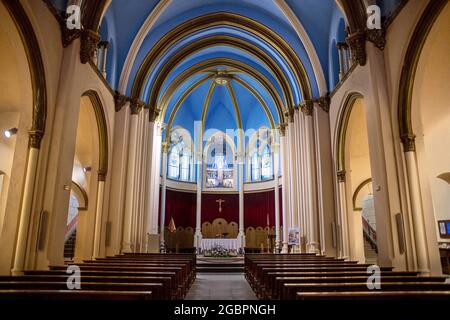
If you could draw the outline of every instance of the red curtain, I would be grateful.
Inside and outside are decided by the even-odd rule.
[[[267,223],[267,215],[269,215],[269,224],[271,227],[275,225],[275,211],[274,190],[270,191],[254,193],[248,193],[244,195],[244,227],[266,227]],[[195,228],[196,220],[196,193],[183,192],[171,190],[166,190],[166,206],[165,225],[168,226],[172,217],[173,217],[176,227],[190,227]],[[202,196],[202,217],[201,222],[211,222],[217,218],[223,218],[228,222],[239,222],[239,194],[203,194]],[[280,226],[283,222],[282,217],[282,191],[280,187]],[[222,212],[219,212],[219,203],[216,201],[221,199],[225,201],[222,204]]]
[[[201,219],[202,223],[205,222],[211,222],[217,218],[222,218],[229,222],[233,222],[239,223],[239,194],[202,194],[202,215]],[[219,203],[216,201],[221,200],[225,200],[222,203],[222,212],[219,212]]]
[[[166,207],[165,226],[169,225],[171,217],[173,217],[176,227],[191,227],[195,228],[196,212],[196,194],[194,193],[182,192],[170,190],[166,190]]]

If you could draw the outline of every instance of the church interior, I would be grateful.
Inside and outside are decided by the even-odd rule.
[[[303,300],[450,299],[450,89],[450,0],[0,0],[0,275],[0,300],[17,299],[97,300]],[[381,286],[369,279],[372,274],[378,275]]]

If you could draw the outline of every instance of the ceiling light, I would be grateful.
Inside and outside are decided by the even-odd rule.
[[[218,85],[225,85],[227,84],[229,80],[229,76],[227,74],[220,72],[219,72],[215,78],[215,83]]]
[[[9,139],[10,138],[14,135],[17,134],[18,130],[17,128],[12,128],[8,130],[5,130],[4,132],[4,136]]]

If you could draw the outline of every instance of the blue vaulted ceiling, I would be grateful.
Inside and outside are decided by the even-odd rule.
[[[99,32],[102,38],[110,43],[107,64],[107,79],[112,88],[131,96],[133,84],[146,56],[165,35],[181,24],[204,15],[222,12],[234,14],[248,18],[263,25],[281,37],[298,58],[306,75],[312,99],[333,90],[339,80],[339,70],[336,43],[345,41],[345,19],[335,0],[112,0],[104,15]],[[204,80],[215,71],[230,71],[234,78],[230,82],[241,110],[241,117],[244,127],[256,127],[270,124],[267,115],[260,104],[262,99],[275,123],[283,121],[275,101],[277,96],[285,109],[302,102],[305,88],[301,86],[295,66],[263,35],[259,36],[255,33],[239,26],[219,24],[188,34],[176,41],[152,63],[139,94],[141,99],[148,103],[155,86],[155,81],[174,56],[187,46],[205,39],[223,36],[242,40],[249,45],[257,48],[276,65],[276,70],[249,52],[228,42],[202,48],[172,65],[157,95],[158,107],[170,87],[185,71],[202,62],[224,60],[236,62],[254,70],[272,87],[274,92],[270,93],[260,80],[251,75],[219,62],[212,70],[201,70],[187,78],[170,94],[162,120],[167,122],[179,99],[194,85],[203,79],[203,83],[190,92],[174,117],[173,124],[192,128],[191,122],[200,119],[202,104],[213,79]],[[217,101],[209,111],[207,125],[217,124],[230,126],[237,125],[232,121],[229,96],[226,87],[217,87],[210,101]],[[391,16],[403,0],[376,0],[381,7],[383,16]],[[146,34],[141,35],[142,42],[132,46],[140,31],[146,23],[151,25]],[[58,10],[63,11],[67,4],[67,0],[52,0]],[[210,119],[210,114],[215,107],[218,120]],[[248,90],[255,90],[260,96],[260,101]],[[134,51],[135,57],[130,60],[129,53]],[[298,25],[304,29],[304,33],[297,29]]]

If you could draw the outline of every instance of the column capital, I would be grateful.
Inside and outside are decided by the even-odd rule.
[[[149,121],[151,122],[155,122],[156,118],[159,116],[160,112],[160,110],[155,106],[150,106],[149,104],[148,108],[149,112]]]
[[[294,122],[294,118],[295,110],[294,108],[290,108],[285,111],[285,116],[288,122],[290,123]]]
[[[131,113],[132,115],[136,115],[140,113],[140,111],[144,108],[145,104],[144,102],[137,98],[132,98],[130,102],[130,107]]]
[[[41,142],[44,134],[44,132],[40,130],[32,130],[30,131],[29,132],[29,147],[31,148],[40,149]]]
[[[352,52],[352,57],[354,62],[356,62],[363,67],[366,63],[367,58],[365,46],[366,38],[366,34],[364,30],[361,31],[355,32],[351,34],[347,37],[346,41],[350,48]]]
[[[407,133],[409,134],[405,134],[400,137],[403,145],[404,152],[415,152],[416,148],[415,147],[415,137],[417,137],[413,134]]]
[[[98,44],[100,40],[100,35],[96,32],[92,30],[86,29],[82,30],[80,40],[81,40],[80,49],[80,60],[82,64],[85,64],[92,60],[95,54],[96,49]]]
[[[378,49],[383,50],[384,50],[386,43],[386,30],[384,26],[380,29],[367,29],[366,32],[366,39],[374,44]]]
[[[319,98],[315,100],[320,108],[327,113],[329,113],[330,108],[330,104],[331,100],[330,96],[327,93],[327,95],[320,97]]]
[[[105,182],[106,180],[106,172],[98,171],[98,181],[101,182]]]
[[[313,112],[314,102],[313,100],[304,100],[300,105],[300,110],[307,116],[312,116]]]
[[[284,137],[286,132],[286,127],[287,129],[288,124],[284,122],[285,123],[281,123],[278,127],[280,134],[281,137]]]
[[[168,153],[170,150],[170,143],[168,142],[163,142],[162,145],[162,149],[161,149],[163,153]]]
[[[118,112],[124,107],[126,103],[131,101],[131,99],[129,97],[122,94],[118,91],[115,91],[114,97],[115,107],[115,111]]]
[[[341,170],[337,172],[337,178],[338,182],[345,182],[346,171],[345,170]]]

